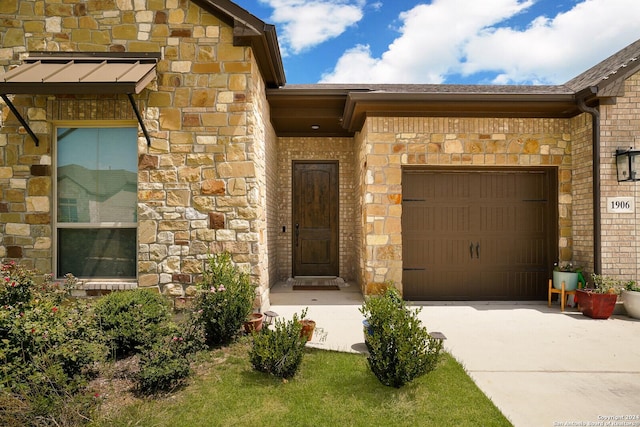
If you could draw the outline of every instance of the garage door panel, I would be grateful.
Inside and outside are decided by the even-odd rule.
[[[511,206],[478,206],[477,211],[479,216],[478,221],[479,232],[486,233],[498,232],[502,234],[508,231],[515,231],[517,228],[517,224],[515,216],[516,207]]]
[[[466,174],[452,173],[440,173],[427,176],[421,171],[405,171],[404,176],[409,178],[403,178],[403,199],[419,199],[433,201],[448,199],[466,199],[471,197],[475,197],[473,190],[469,184],[470,177]]]
[[[465,238],[459,239],[441,239],[415,240],[409,240],[407,242],[412,249],[404,253],[403,258],[403,263],[405,268],[427,268],[431,271],[436,271],[444,269],[447,271],[453,271],[468,265],[473,262],[471,251],[475,254],[475,247],[471,241]]]
[[[532,300],[544,298],[545,294],[541,296],[540,289],[540,283],[546,280],[546,272],[534,271],[524,272],[486,271],[481,273],[475,287],[472,284],[471,288],[475,291],[476,299],[499,300],[514,300],[514,295],[518,295],[520,300]]]
[[[530,238],[522,238],[520,239],[514,239],[512,249],[509,251],[507,259],[508,264],[518,266],[518,270],[523,270],[532,269],[536,270],[540,268],[540,266],[545,266],[548,259],[546,252],[547,241],[543,238],[534,239]]]
[[[431,254],[441,252],[436,250],[436,242],[432,240],[424,240],[412,238],[407,240],[407,244],[411,246],[412,249],[403,254],[403,263],[405,269],[412,268],[424,268],[428,260],[431,259]]]
[[[405,219],[402,229],[411,235],[416,233],[422,235],[429,235],[433,233],[468,233],[471,227],[470,220],[470,212],[467,206],[458,207],[432,206],[425,203],[418,203],[407,201],[403,207]]]
[[[477,182],[480,182],[479,195],[481,200],[485,200],[498,201],[502,199],[510,200],[514,199],[517,192],[517,186],[514,177],[506,174],[486,174],[484,175],[477,175]]]
[[[543,238],[515,238],[511,240],[483,238],[478,242],[479,248],[479,257],[484,263],[493,265],[503,269],[513,268],[515,267],[520,270],[532,268],[537,269],[547,261],[546,246],[546,240]]]
[[[546,204],[542,206],[529,205],[519,207],[514,211],[515,223],[519,233],[530,233],[533,235],[538,235],[545,236],[549,225],[547,219],[547,215]]]
[[[410,300],[468,300],[470,295],[466,285],[470,282],[470,276],[468,271],[459,270],[444,271],[410,270],[404,272],[405,280],[418,285],[403,288],[404,298]]]
[[[547,219],[546,204],[519,203],[508,206],[495,204],[491,206],[478,206],[477,211],[479,216],[478,225],[482,233],[495,232],[502,234],[506,232],[515,232],[519,234],[528,233],[542,235],[546,235],[548,225],[546,219]]]

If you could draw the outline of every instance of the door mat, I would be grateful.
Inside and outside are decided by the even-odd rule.
[[[311,284],[307,285],[303,284],[295,284],[297,285],[293,285],[293,290],[340,290],[339,286],[337,285],[315,285]]]
[[[340,290],[339,284],[344,282],[343,280],[338,278],[339,279],[289,279],[292,284],[293,290]]]

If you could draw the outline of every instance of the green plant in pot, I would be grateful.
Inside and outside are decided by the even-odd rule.
[[[630,281],[625,284],[623,291],[622,289],[621,297],[625,309],[628,315],[633,318],[640,319],[640,286],[634,281]]]
[[[608,319],[614,311],[618,296],[622,289],[622,282],[616,279],[606,276],[594,274],[592,276],[593,282],[592,287],[576,290],[576,298],[579,310],[586,316],[596,319]]]
[[[556,289],[562,289],[562,284],[564,281],[565,287],[565,291],[572,291],[578,288],[578,284],[580,283],[584,285],[586,282],[583,276],[581,268],[576,266],[570,262],[559,262],[554,265],[553,276],[553,287]]]

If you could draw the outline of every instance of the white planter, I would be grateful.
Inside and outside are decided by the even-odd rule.
[[[640,292],[633,291],[623,290],[621,295],[622,297],[624,307],[628,315],[633,318],[640,319]]]

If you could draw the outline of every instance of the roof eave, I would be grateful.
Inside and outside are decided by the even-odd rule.
[[[278,136],[351,136],[360,131],[367,117],[380,116],[464,117],[567,118],[581,114],[576,104],[576,94],[564,87],[553,87],[546,91],[536,93],[516,92],[507,93],[501,92],[492,93],[486,92],[413,92],[401,91],[391,92],[368,90],[366,86],[342,87],[338,86],[317,88],[308,87],[291,89],[277,89],[267,90],[267,98],[271,106],[271,118]]]
[[[485,94],[419,93],[369,93],[355,92],[348,95],[343,116],[343,126],[350,132],[360,131],[367,117],[376,116],[399,116],[462,117],[502,117],[525,118],[567,118],[572,117],[580,113],[575,100],[575,94],[571,93],[561,94]]]
[[[250,46],[254,54],[264,80],[267,87],[272,88],[280,87],[285,85],[286,79],[275,28],[275,26],[266,23],[263,30],[260,34],[255,34],[251,32],[247,32],[245,27],[238,25],[234,25],[234,45],[241,46]]]

